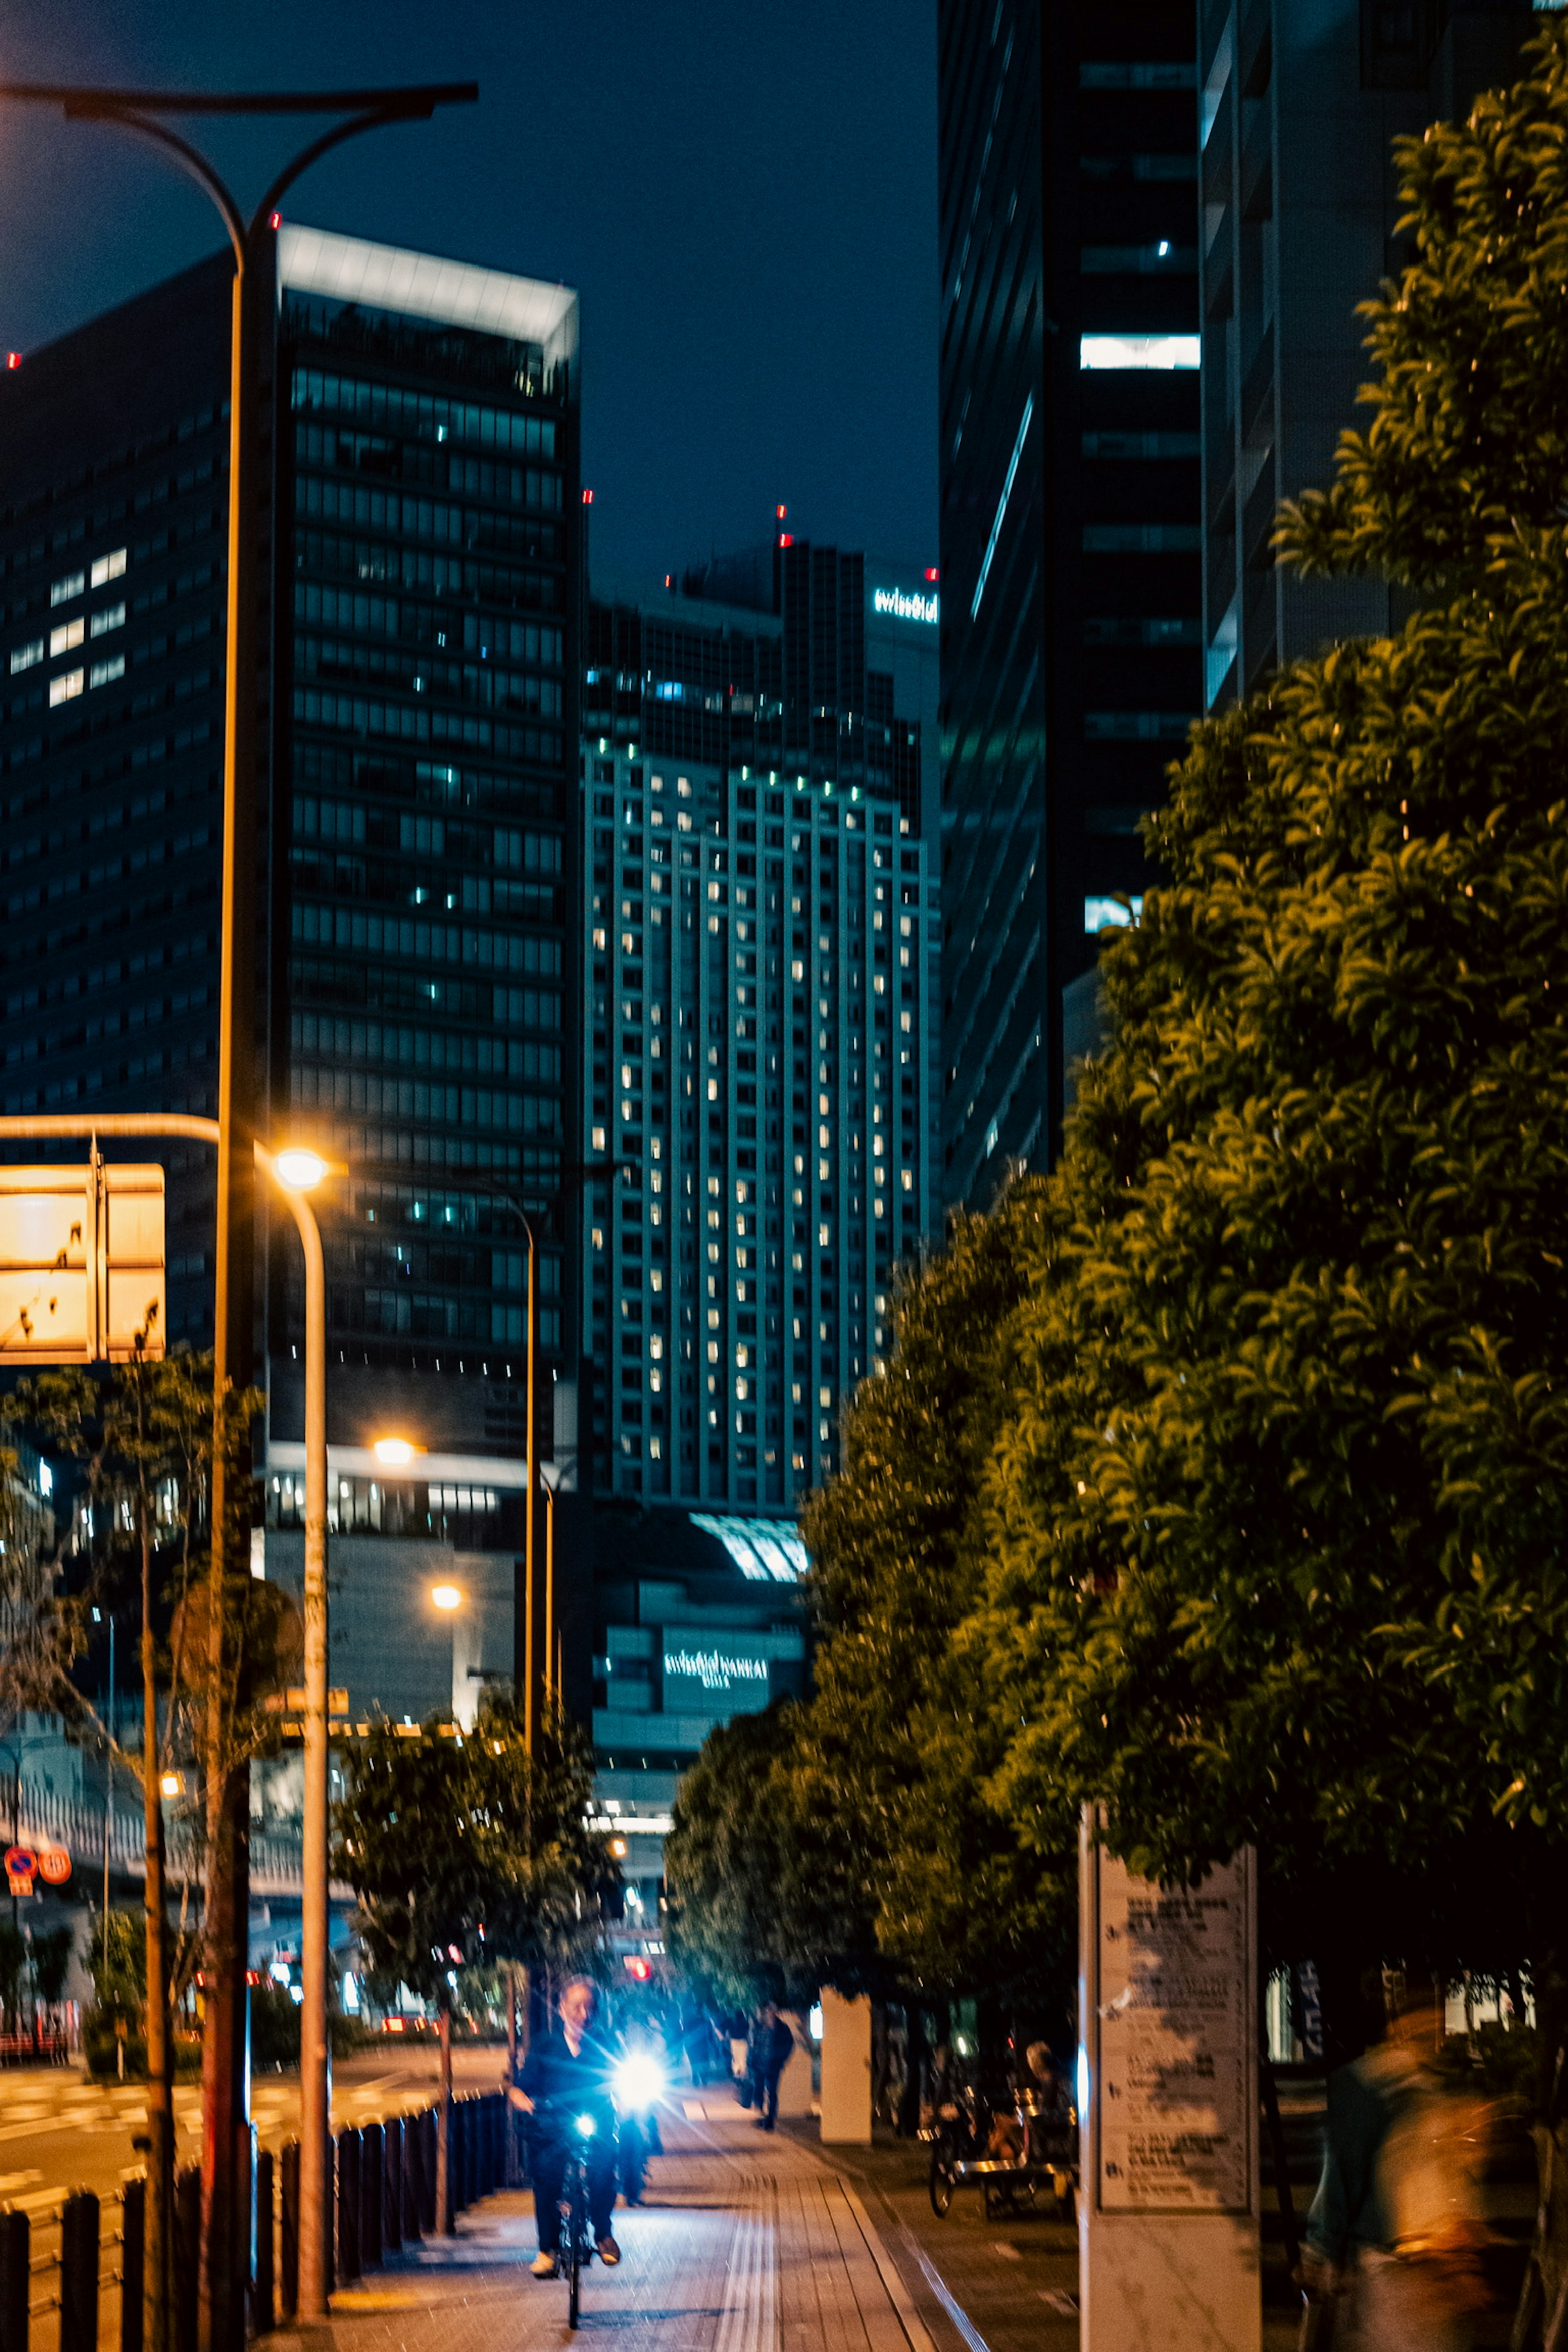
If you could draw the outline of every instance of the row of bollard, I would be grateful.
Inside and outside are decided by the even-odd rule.
[[[110,2222],[110,2250],[121,2257],[109,2277],[121,2287],[119,2352],[143,2352],[143,2313],[141,2288],[145,2235],[145,2181],[137,2177],[123,2184],[118,2232],[90,2191],[73,2191],[61,2205],[58,2295],[34,2296],[35,2283],[54,2263],[34,2261],[31,2216],[24,2210],[0,2208],[0,2352],[27,2352],[33,2318],[59,2310],[58,2352],[97,2352],[100,2339],[100,2234],[105,2218]],[[335,2219],[330,2285],[352,2283],[409,2244],[437,2233],[437,2115],[428,2107],[335,2135]],[[249,2314],[250,2335],[262,2336],[297,2312],[300,2214],[300,2144],[290,2140],[275,2161],[269,2150],[259,2151],[254,2163],[255,2231]],[[448,2153],[448,2230],[461,2210],[506,2184],[507,2174],[506,2103],[501,2094],[488,2094],[453,2101]],[[194,2164],[181,2170],[175,2180],[174,2352],[196,2352],[200,2175]]]

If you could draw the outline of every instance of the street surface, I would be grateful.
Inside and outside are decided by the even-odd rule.
[[[0,2201],[18,2202],[85,2186],[104,2199],[117,2193],[123,2170],[139,2163],[132,2138],[144,2131],[145,2090],[140,2084],[96,2085],[77,2067],[0,2072]],[[435,2045],[393,2043],[389,2049],[357,2053],[334,2070],[333,2126],[362,2124],[434,2099],[438,2086],[438,2061]],[[261,2146],[275,2150],[299,2131],[299,2095],[297,2076],[258,2076],[253,2085],[252,2105]],[[454,2079],[459,2091],[497,2088],[506,2062],[500,2047],[459,2048],[454,2053]],[[200,2151],[200,2085],[178,2084],[174,2095],[178,2163],[195,2161]]]

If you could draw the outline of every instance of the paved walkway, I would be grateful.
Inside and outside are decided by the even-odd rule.
[[[593,2263],[584,2276],[581,2335],[626,2352],[947,2352],[928,2329],[858,2190],[808,2148],[757,2131],[752,2119],[722,2108],[712,2116],[666,2116],[666,2155],[652,2162],[645,2206],[615,2218],[624,2261],[613,2271]],[[455,2240],[424,2245],[334,2299],[331,2335],[336,2352],[539,2352],[568,2342],[564,2282],[537,2283],[526,2271],[536,2247],[530,2195],[502,2192],[465,2213]],[[322,2332],[289,2329],[269,2339],[278,2352],[290,2340],[319,2347]]]

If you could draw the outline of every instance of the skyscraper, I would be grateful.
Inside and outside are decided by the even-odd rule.
[[[786,1511],[836,1463],[841,1403],[881,1358],[893,1270],[930,1232],[928,894],[925,845],[890,802],[768,772],[666,758],[603,740],[584,746],[584,957],[589,986],[584,1159],[623,1161],[621,1180],[593,1190],[584,1231],[584,1356],[595,1366],[592,1448],[604,1486],[624,1496]]]
[[[1094,1033],[1083,1013],[1099,931],[1144,884],[1139,817],[1162,799],[1164,772],[1202,698],[1195,79],[1192,10],[1176,0],[1140,0],[1109,12],[1079,0],[1045,11],[1007,0],[942,0],[939,8],[942,520],[943,1197],[981,1202],[1010,1159],[1047,1161],[1058,1144],[1068,1065]]]
[[[264,361],[261,546],[271,560],[263,635],[267,699],[258,841],[258,1024],[262,1131],[313,1137],[351,1169],[325,1205],[334,1513],[349,1527],[395,1517],[433,1532],[497,1533],[522,1444],[523,1208],[541,1213],[546,1371],[574,1327],[564,1290],[576,1263],[552,1217],[575,1125],[575,777],[579,667],[577,300],[568,289],[298,227],[276,237],[276,335]],[[4,1108],[212,1108],[216,1063],[229,266],[223,256],[26,358],[0,384],[0,815],[4,820]],[[301,1307],[291,1234],[281,1234],[264,1289],[269,1395],[269,1493],[288,1517],[301,1431]],[[209,1156],[186,1146],[170,1150],[171,1335],[200,1341],[210,1329],[213,1195]],[[389,1495],[366,1448],[389,1426],[472,1468]]]
[[[1218,708],[1254,689],[1278,667],[1345,635],[1386,632],[1402,618],[1400,593],[1377,578],[1303,581],[1275,567],[1270,541],[1278,505],[1331,481],[1339,434],[1356,422],[1355,392],[1369,372],[1358,305],[1405,266],[1393,139],[1463,114],[1479,89],[1510,79],[1532,16],[1527,0],[1453,0],[1443,7],[1284,0],[1246,9],[1232,0],[1205,0],[1200,12],[1205,237],[1202,268],[1205,698]]]

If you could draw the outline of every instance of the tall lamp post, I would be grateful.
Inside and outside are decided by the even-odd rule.
[[[229,1395],[248,1385],[253,1312],[252,1071],[255,793],[257,719],[256,620],[259,584],[255,559],[258,373],[267,247],[283,196],[316,160],[353,136],[395,123],[428,120],[438,106],[477,100],[476,83],[314,92],[208,93],[0,81],[0,100],[59,107],[67,119],[105,122],[156,142],[197,181],[217,209],[233,248],[225,788],[218,1092],[217,1181],[208,1747],[206,1937],[208,1948],[203,2077],[203,2220],[198,2328],[201,2352],[239,2352],[244,2343],[249,2230],[242,2204],[242,2132],[248,2142],[245,1969],[248,1906],[247,1773],[223,1759],[225,1585],[240,1572],[226,1438]],[[162,117],[331,116],[337,119],[280,170],[248,218],[213,164]]]
[[[323,1253],[319,1225],[307,1197],[329,1173],[328,1164],[310,1150],[295,1149],[270,1155],[258,1143],[255,1157],[283,1190],[300,1234],[305,1269],[305,1406],[303,1816],[300,2049],[300,2231],[298,2255],[297,2308],[304,2320],[324,2319],[328,2314],[331,2188],[331,2063],[328,2005],[329,1948],[329,1839],[327,1497],[325,1290]]]

